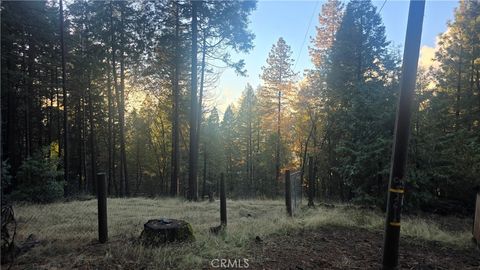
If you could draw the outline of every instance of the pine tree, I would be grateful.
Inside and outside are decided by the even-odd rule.
[[[331,48],[335,41],[335,37],[339,27],[342,21],[343,11],[343,5],[341,1],[337,0],[329,0],[324,4],[322,6],[322,10],[319,16],[319,26],[316,27],[316,35],[313,39],[311,37],[312,47],[309,47],[309,51],[312,61],[317,69],[320,69],[325,63],[327,59],[326,59]]]
[[[253,194],[254,190],[254,127],[255,115],[256,97],[253,89],[251,85],[247,84],[241,98],[239,110],[237,118],[237,122],[238,134],[240,142],[242,154],[242,162],[245,169],[245,178],[246,182],[243,190],[244,194]]]
[[[227,193],[237,192],[234,189],[237,178],[236,175],[237,153],[237,149],[236,118],[233,105],[231,105],[226,108],[221,124],[221,127],[224,157],[225,163],[225,170],[227,182],[226,181],[227,189]]]
[[[264,103],[262,106],[267,110],[272,109],[272,105],[275,104],[276,108],[276,134],[275,169],[275,177],[276,181],[280,181],[280,173],[281,161],[280,153],[282,138],[281,133],[282,106],[284,103],[284,97],[291,90],[294,79],[297,74],[292,70],[293,60],[291,57],[292,52],[291,51],[290,46],[288,46],[283,38],[279,38],[276,44],[273,45],[268,57],[266,66],[262,66],[262,73],[261,77],[264,83],[263,87],[265,90],[261,92]]]

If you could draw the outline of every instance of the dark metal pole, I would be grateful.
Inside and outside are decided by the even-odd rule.
[[[221,176],[220,185],[220,212],[221,222],[221,226],[226,226],[227,224],[227,214],[226,201],[225,186],[224,175],[222,172]]]
[[[107,188],[106,177],[105,173],[97,173],[97,189],[98,211],[98,225],[99,239],[100,243],[105,243],[108,239],[107,213]]]
[[[290,172],[291,171],[287,170],[285,172],[285,195],[287,212],[289,216],[292,216],[292,200],[291,187]]]
[[[400,83],[400,92],[395,129],[395,133],[391,167],[388,191],[388,199],[383,252],[383,270],[396,269],[398,264],[398,251],[400,232],[400,222],[404,191],[404,180],[410,129],[411,107],[416,81],[416,77],[420,46],[425,2],[424,0],[411,0],[410,3],[407,28],[402,68],[402,75]]]

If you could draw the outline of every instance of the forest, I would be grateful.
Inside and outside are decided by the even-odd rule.
[[[369,0],[328,0],[322,2],[320,14],[315,15],[316,34],[306,41],[313,68],[298,72],[294,71],[295,57],[286,37],[280,37],[272,44],[260,74],[248,74],[260,78],[260,85],[246,84],[240,98],[222,110],[217,106],[215,92],[224,70],[232,70],[239,76],[247,76],[245,61],[235,55],[251,53],[255,46],[255,33],[251,30],[250,19],[257,6],[257,1],[185,1],[181,0],[137,1],[50,0],[46,1],[1,1],[1,182],[2,202],[41,204],[63,202],[92,197],[97,194],[96,173],[106,173],[108,200],[119,198],[163,198],[176,197],[199,203],[219,196],[221,174],[225,177],[226,196],[230,200],[276,200],[284,196],[284,177],[286,170],[299,173],[304,195],[311,184],[315,192],[315,200],[326,205],[338,203],[385,210],[402,65],[402,49],[389,41],[378,8]],[[475,209],[475,198],[480,186],[480,1],[460,0],[454,12],[454,20],[446,22],[447,30],[439,35],[431,65],[419,65],[412,111],[405,190],[404,209],[407,213],[426,213],[471,215]]]
[[[361,1],[327,1],[320,14],[316,34],[308,47],[315,70],[306,70],[303,77],[292,71],[293,59],[291,48],[281,36],[273,45],[260,75],[263,83],[255,88],[247,84],[240,99],[221,112],[209,101],[221,68],[233,68],[240,76],[246,72],[243,61],[233,61],[229,51],[248,52],[253,48],[255,35],[249,29],[249,16],[256,6],[254,1],[210,2],[154,1],[75,1],[60,9],[58,1],[4,1],[2,8],[2,191],[15,199],[45,202],[79,194],[95,194],[95,173],[103,171],[108,175],[108,191],[111,196],[184,196],[192,200],[202,198],[215,189],[221,172],[225,172],[228,196],[241,198],[281,196],[281,175],[286,168],[305,172],[309,155],[314,161],[316,196],[321,200],[347,201],[383,206],[388,179],[401,61],[400,52],[387,41],[381,18],[372,3]],[[434,203],[449,202],[472,209],[480,168],[480,76],[479,7],[477,1],[461,1],[447,32],[440,35],[434,65],[418,72],[408,166],[406,204],[412,208],[432,208]]]

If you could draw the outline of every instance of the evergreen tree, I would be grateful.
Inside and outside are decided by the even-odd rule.
[[[280,175],[281,161],[280,152],[282,140],[281,133],[282,105],[284,105],[285,97],[292,89],[292,85],[297,74],[292,70],[293,60],[291,57],[292,52],[291,51],[290,46],[288,46],[283,38],[279,38],[276,44],[273,45],[266,62],[268,63],[262,67],[262,73],[261,77],[264,83],[263,87],[264,91],[261,92],[262,105],[261,105],[267,114],[272,114],[274,107],[276,114],[276,134],[275,169],[275,177],[276,181],[280,181]]]
[[[311,37],[312,47],[309,47],[309,51],[312,61],[317,69],[325,68],[327,57],[331,48],[335,41],[335,37],[339,27],[342,21],[343,11],[343,5],[341,1],[337,0],[329,0],[324,4],[322,6],[322,10],[319,16],[319,26],[316,27],[316,35],[313,39]]]
[[[329,155],[332,155],[328,165],[334,170],[339,194],[345,200],[355,198],[366,202],[381,203],[372,194],[382,195],[388,172],[388,159],[390,151],[391,134],[393,133],[394,115],[394,90],[397,84],[393,80],[397,67],[397,63],[389,52],[385,34],[385,29],[375,8],[370,1],[358,1],[354,0],[348,3],[344,16],[331,51],[331,68],[327,75],[326,131],[329,136]]]

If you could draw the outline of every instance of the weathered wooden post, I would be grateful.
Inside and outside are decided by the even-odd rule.
[[[308,207],[314,207],[315,186],[314,171],[314,160],[312,156],[309,156],[309,165],[308,184]]]
[[[220,210],[221,226],[225,227],[227,224],[227,216],[226,199],[225,184],[224,175],[222,172],[221,176],[220,185]]]
[[[97,173],[97,189],[98,211],[98,225],[99,239],[100,243],[105,243],[108,239],[107,215],[107,193],[106,195],[107,188],[106,177],[105,173]]]
[[[285,199],[287,212],[289,216],[291,216],[293,215],[292,210],[292,202],[291,185],[290,172],[291,171],[287,170],[285,172]]]
[[[475,216],[473,234],[474,238],[478,246],[479,244],[480,246],[480,188],[477,192],[476,201]]]

